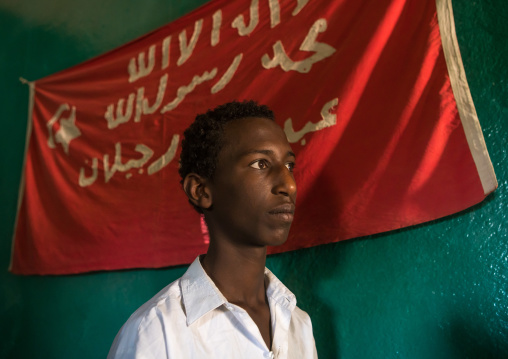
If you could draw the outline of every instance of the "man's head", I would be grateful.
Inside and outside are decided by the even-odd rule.
[[[234,238],[250,245],[261,246],[281,244],[286,240],[293,217],[296,194],[296,185],[293,175],[295,158],[284,132],[274,121],[272,112],[266,107],[251,102],[239,103],[225,104],[199,117],[184,134],[185,138],[182,143],[181,174],[183,187],[190,201],[199,212],[204,213],[211,235],[224,238]]]
[[[224,127],[230,122],[254,117],[265,118],[274,121],[274,114],[266,105],[259,105],[254,101],[248,101],[240,102],[234,101],[220,106],[203,114],[197,115],[194,122],[185,130],[182,142],[182,151],[180,157],[180,164],[179,173],[181,177],[181,183],[183,184],[186,176],[190,173],[194,173],[206,179],[213,180],[217,164],[218,155],[224,144]],[[195,209],[202,214],[202,209],[194,205]]]

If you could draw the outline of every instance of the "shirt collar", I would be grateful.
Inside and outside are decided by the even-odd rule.
[[[190,266],[181,279],[181,284],[182,297],[187,317],[187,325],[190,325],[209,312],[229,302],[226,299],[203,269],[198,256]],[[265,276],[268,285],[266,290],[268,299],[292,311],[296,305],[296,298],[292,292],[286,287],[282,283],[271,271],[265,268]]]
[[[266,291],[268,299],[273,301],[288,309],[292,312],[296,305],[296,297],[269,269],[265,267],[265,277],[268,283]]]
[[[226,299],[211,280],[202,267],[198,256],[190,266],[181,279],[181,288],[183,301],[187,317],[187,324],[188,326],[207,313],[228,302]]]

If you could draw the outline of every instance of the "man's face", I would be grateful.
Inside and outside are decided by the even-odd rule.
[[[224,145],[219,154],[214,178],[211,184],[212,206],[210,213],[213,234],[242,245],[251,246],[279,245],[286,241],[293,217],[296,194],[296,184],[292,174],[295,158],[284,132],[275,122],[264,118],[248,118],[229,122],[224,129]]]

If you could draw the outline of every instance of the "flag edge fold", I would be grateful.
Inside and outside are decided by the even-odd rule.
[[[487,195],[495,190],[498,186],[496,177],[492,163],[490,159],[482,131],[470,91],[464,68],[456,34],[452,5],[451,0],[436,0],[437,15],[443,50],[447,66],[451,84],[461,121],[465,134],[485,195]]]

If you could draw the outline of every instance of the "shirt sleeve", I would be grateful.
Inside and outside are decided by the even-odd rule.
[[[156,308],[152,308],[144,317],[132,317],[126,322],[117,335],[113,343],[107,358],[110,359],[140,359],[165,358],[169,359],[165,337],[164,323],[158,318]]]
[[[297,307],[296,307],[292,315],[290,326],[290,338],[288,358],[317,359],[317,354],[311,320],[308,314]]]

